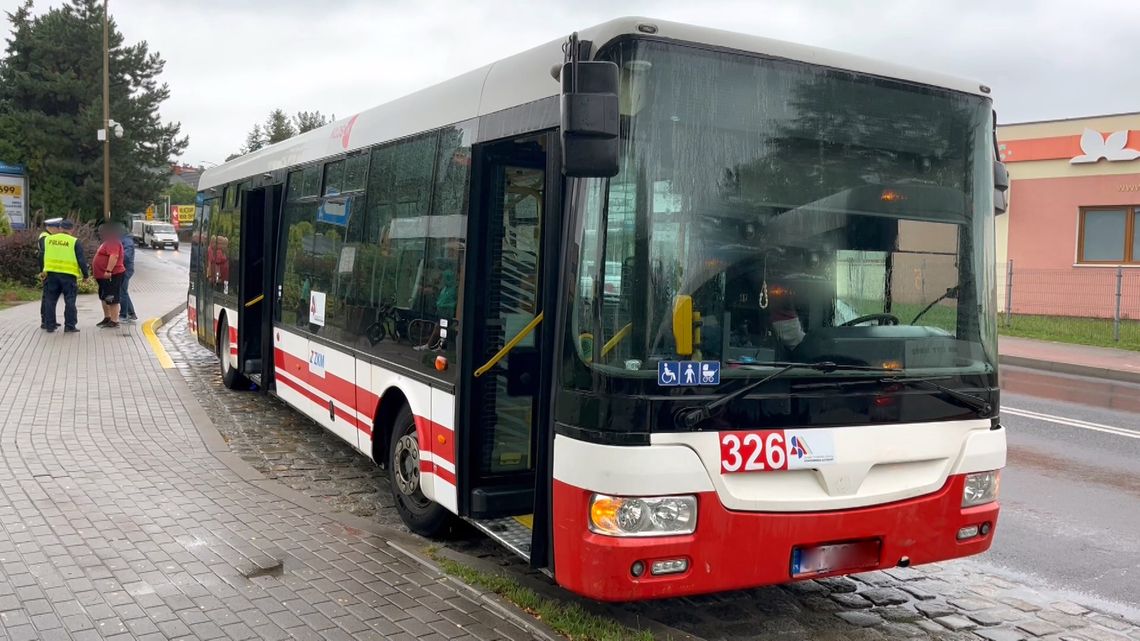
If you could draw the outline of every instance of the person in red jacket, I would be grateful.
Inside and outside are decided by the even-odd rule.
[[[103,328],[115,328],[119,326],[120,296],[122,283],[126,270],[123,245],[120,240],[117,227],[111,223],[104,223],[99,229],[101,243],[93,259],[92,270],[98,285],[98,293],[103,308],[104,318],[97,326]]]

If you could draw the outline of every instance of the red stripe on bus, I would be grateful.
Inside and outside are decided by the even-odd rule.
[[[433,474],[441,479],[454,485],[458,484],[454,474],[441,466],[429,461],[421,461],[421,470],[422,474]]]
[[[323,377],[311,372],[307,361],[297,357],[278,347],[275,350],[275,364],[286,372],[328,395],[337,403],[357,411],[372,420],[376,407],[376,403],[360,398],[362,389],[353,382],[326,371]],[[367,394],[373,398],[378,398],[372,394]]]
[[[302,386],[296,383],[288,378],[289,373],[285,372],[286,376],[278,376],[277,380],[323,408],[327,408],[328,401]],[[371,426],[359,420],[347,410],[334,404],[334,415],[340,418],[368,436],[371,436]]]
[[[454,465],[456,459],[455,455],[454,432],[432,421],[428,418],[416,415],[414,419],[416,424],[421,448],[446,461]],[[440,443],[441,437],[444,442]]]

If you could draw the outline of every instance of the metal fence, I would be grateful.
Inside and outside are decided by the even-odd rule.
[[[1012,260],[997,267],[1001,324],[1007,333],[1047,339],[1090,344],[1113,344],[1140,349],[1140,271],[1116,266],[1083,266],[1066,269],[1019,269]]]

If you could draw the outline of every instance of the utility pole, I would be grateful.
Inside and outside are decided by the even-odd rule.
[[[104,141],[103,154],[104,158],[103,177],[103,197],[104,221],[109,223],[111,219],[110,174],[110,142],[111,134],[110,127],[109,66],[109,45],[108,0],[104,0],[103,31],[103,121]]]

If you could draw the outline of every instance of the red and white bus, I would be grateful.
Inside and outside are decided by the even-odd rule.
[[[601,600],[631,600],[711,592],[949,559],[988,550],[998,517],[998,480],[1006,455],[1005,434],[998,417],[993,216],[1004,208],[1005,169],[995,159],[990,89],[973,82],[773,40],[638,17],[601,24],[207,170],[201,180],[188,304],[191,330],[218,354],[227,386],[272,393],[388,469],[399,512],[411,530],[432,536],[462,517],[550,573],[566,589]]]

